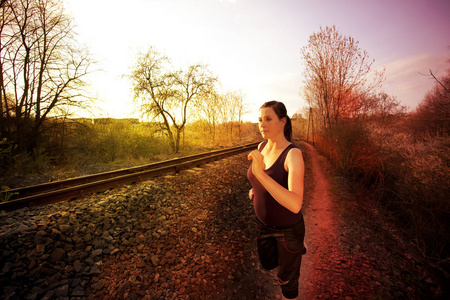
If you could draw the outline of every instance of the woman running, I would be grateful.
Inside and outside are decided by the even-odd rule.
[[[306,253],[304,242],[305,229],[303,217],[301,210],[303,201],[304,183],[304,163],[301,150],[291,143],[292,133],[291,121],[284,104],[277,101],[271,101],[263,104],[259,112],[259,129],[264,140],[257,149],[253,151],[247,156],[252,162],[247,174],[252,187],[248,195],[253,202],[258,228],[257,246],[260,262],[265,269],[270,270],[278,267],[277,274],[282,293],[282,299],[296,299],[298,295],[299,278],[302,255]]]

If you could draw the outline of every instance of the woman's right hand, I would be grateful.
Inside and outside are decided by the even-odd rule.
[[[250,200],[253,200],[254,194],[253,193],[253,189],[250,189],[249,192],[249,196]]]

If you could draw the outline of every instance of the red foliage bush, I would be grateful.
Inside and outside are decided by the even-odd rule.
[[[382,206],[411,240],[428,258],[432,259],[445,268],[449,268],[450,246],[450,234],[447,229],[450,228],[450,196],[448,183],[450,182],[450,137],[436,137],[416,142],[409,134],[395,129],[354,122],[349,122],[335,127],[332,133],[322,134],[317,140],[317,147],[328,158],[338,171],[350,178],[363,184],[373,192],[373,199],[377,199]]]

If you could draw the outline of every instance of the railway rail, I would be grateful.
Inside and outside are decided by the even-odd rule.
[[[7,195],[11,200],[0,203],[0,210],[5,210],[9,211],[25,207],[52,203],[65,200],[71,200],[82,197],[91,193],[100,192],[122,185],[134,183],[147,180],[151,178],[172,173],[177,173],[182,170],[191,168],[214,161],[246,151],[253,149],[259,143],[252,143],[246,145],[197,154],[135,167],[90,175],[42,184],[9,190],[0,192],[0,199],[6,199]]]

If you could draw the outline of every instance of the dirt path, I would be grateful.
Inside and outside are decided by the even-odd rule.
[[[402,239],[396,230],[367,198],[365,194],[351,189],[345,179],[334,174],[328,161],[312,146],[304,142],[297,143],[302,149],[306,163],[304,215],[306,227],[306,235],[305,240],[308,251],[302,262],[300,282],[300,299],[440,299],[441,293],[439,286],[435,284],[421,263],[414,257],[412,244]]]
[[[317,292],[317,287],[315,284],[319,278],[323,276],[323,272],[329,270],[321,270],[316,267],[319,259],[328,253],[332,253],[333,248],[335,248],[337,232],[336,225],[336,216],[329,192],[329,183],[324,174],[320,165],[317,150],[310,145],[305,143],[307,151],[306,155],[309,157],[311,165],[311,171],[315,185],[311,201],[305,202],[304,211],[305,223],[307,224],[305,241],[308,253],[303,257],[300,281],[300,291],[301,299],[312,299]]]
[[[336,188],[330,180],[327,161],[319,155],[316,149],[307,143],[302,143],[304,154],[309,161],[307,172],[310,172],[309,178],[305,178],[307,185],[313,185],[313,190],[307,191],[303,210],[306,224],[306,236],[305,240],[308,251],[303,260],[300,281],[300,299],[325,299],[330,297],[344,299],[366,298],[375,294],[374,291],[380,283],[375,280],[377,273],[375,269],[375,258],[371,257],[360,251],[360,247],[346,244],[345,234],[348,226],[342,217],[343,209],[339,203],[344,199],[336,199],[335,193],[330,192]]]

